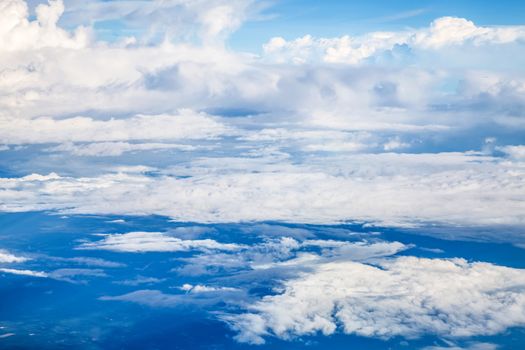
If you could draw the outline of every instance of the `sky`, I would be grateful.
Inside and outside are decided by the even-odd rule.
[[[525,346],[525,40],[524,2],[517,1],[356,1],[174,0],[158,1],[0,0],[0,348],[52,348],[107,349],[118,348],[197,349],[356,348],[379,349],[513,349]]]
[[[261,43],[275,36],[282,36],[288,39],[303,36],[308,34],[319,37],[332,37],[346,34],[355,35],[364,34],[371,31],[382,31],[399,30],[423,27],[438,17],[449,16],[467,18],[480,25],[519,25],[524,23],[522,14],[525,9],[523,2],[514,0],[496,1],[485,0],[473,2],[465,0],[455,1],[383,1],[379,0],[369,1],[341,1],[333,0],[321,1],[288,0],[274,2],[266,10],[260,20],[247,23],[231,36],[230,45],[239,50],[258,51]]]

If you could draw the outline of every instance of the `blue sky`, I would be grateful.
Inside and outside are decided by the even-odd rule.
[[[180,0],[158,1],[0,0],[0,311],[0,348],[157,349],[349,349],[497,350],[525,348],[525,69],[525,26],[523,2],[455,1],[312,1]]]
[[[478,1],[461,0],[407,1],[400,0],[388,1],[375,0],[371,1],[345,1],[329,0],[325,1],[305,0],[283,0],[270,3],[261,21],[249,22],[233,35],[230,42],[234,48],[256,51],[260,48],[261,43],[274,36],[283,36],[288,39],[309,34],[321,37],[331,37],[346,34],[357,35],[372,31],[386,31],[401,30],[408,27],[415,28],[424,26],[436,18],[444,16],[453,16],[467,18],[481,25],[513,25],[522,24],[525,5],[522,1],[513,0],[497,1],[484,0]]]

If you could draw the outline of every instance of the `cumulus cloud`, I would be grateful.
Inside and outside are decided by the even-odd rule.
[[[248,306],[248,312],[224,317],[238,333],[236,340],[262,345],[265,336],[274,336],[286,339],[319,333],[326,335],[332,334],[338,330],[346,333],[369,337],[389,338],[397,336],[416,338],[424,334],[433,334],[449,338],[496,334],[510,327],[521,326],[525,323],[525,274],[522,270],[498,266],[486,263],[470,263],[461,259],[423,259],[412,257],[400,257],[381,261],[374,265],[346,261],[321,264],[314,271],[285,282],[282,293],[265,297],[257,303]]]
[[[347,35],[337,38],[315,38],[310,35],[288,41],[281,37],[275,37],[269,40],[263,47],[268,59],[280,62],[291,62],[296,64],[307,63],[313,61],[321,61],[329,63],[336,63],[357,64],[376,55],[380,55],[386,51],[400,50],[404,47],[408,49],[433,50],[440,49],[446,46],[456,46],[470,44],[477,46],[503,44],[517,42],[523,42],[525,38],[525,26],[487,27],[476,26],[473,22],[463,18],[451,17],[442,17],[433,21],[428,28],[399,32],[374,32],[358,37],[352,37]]]
[[[146,37],[148,24],[152,25],[150,34],[155,37],[190,31],[207,38],[197,45],[182,34],[180,40],[142,43],[128,46],[93,41],[77,46],[68,44],[75,36],[55,24],[63,9],[62,2],[53,1],[48,5],[40,5],[36,21],[29,20],[26,4],[21,0],[4,2],[11,10],[5,12],[7,17],[17,18],[17,26],[36,28],[48,44],[7,52],[0,57],[0,124],[5,131],[1,136],[10,142],[63,142],[124,141],[128,139],[92,135],[93,127],[127,127],[107,120],[115,115],[133,119],[138,112],[147,115],[164,115],[183,108],[196,110],[265,112],[266,119],[253,121],[257,125],[268,120],[286,126],[292,122],[332,128],[367,130],[431,129],[461,125],[474,126],[484,122],[519,124],[519,112],[524,104],[522,92],[524,77],[485,65],[473,73],[472,60],[442,48],[464,42],[476,48],[507,43],[521,43],[523,27],[480,27],[465,19],[448,17],[437,19],[427,28],[395,33],[371,33],[361,38],[346,37],[329,39],[316,39],[310,36],[290,42],[274,38],[266,47],[267,54],[262,57],[234,52],[212,44],[232,32],[260,6],[251,1],[230,1],[108,2],[104,1],[71,3],[69,27],[84,17],[94,22],[119,19],[125,24],[139,26]],[[319,64],[310,56],[319,56],[328,63],[359,62],[380,55],[403,56],[405,45],[423,50],[440,50],[448,55],[459,55],[458,59],[450,58],[402,67],[393,67],[372,61],[374,68]],[[324,147],[331,149],[363,150],[362,143],[351,141],[334,142]],[[290,60],[313,63],[305,67],[267,64]],[[463,89],[443,94],[443,86],[460,81]],[[480,85],[475,77],[485,76],[488,70],[493,76],[491,85]],[[462,70],[449,71],[445,62],[466,62]],[[491,50],[475,55],[495,62],[491,57],[501,50]],[[79,124],[85,125],[88,134],[76,139]],[[440,112],[440,108],[463,113],[461,118]],[[38,41],[25,32],[19,35],[30,44]],[[468,86],[483,86],[477,92],[468,90]]]
[[[49,257],[48,259],[53,261],[66,262],[71,262],[80,265],[93,266],[97,267],[112,268],[116,268],[125,267],[126,265],[122,263],[107,260],[98,258],[88,257],[74,257],[70,258],[56,257]]]
[[[197,240],[184,240],[170,236],[160,232],[130,232],[122,234],[107,234],[102,240],[84,243],[79,246],[78,249],[97,250],[107,250],[119,252],[170,252],[200,250],[223,250],[227,251],[238,250],[241,246],[231,243],[220,243],[214,240],[209,239]]]
[[[249,17],[255,5],[249,1],[92,2],[74,2],[68,11],[59,0],[38,6],[35,19],[30,18],[27,6],[22,0],[3,1],[5,20],[0,35],[10,46],[0,56],[0,138],[3,145],[40,144],[25,168],[17,163],[15,173],[31,175],[0,179],[0,211],[55,210],[66,213],[164,215],[178,221],[227,222],[270,220],[316,223],[333,223],[351,220],[406,226],[432,222],[466,225],[523,225],[523,165],[519,142],[504,142],[483,155],[463,151],[472,147],[461,142],[478,134],[480,139],[497,132],[517,138],[523,130],[525,76],[495,66],[470,62],[451,71],[448,62],[461,62],[462,51],[477,50],[475,55],[494,63],[494,53],[522,49],[523,27],[478,26],[466,19],[447,17],[437,19],[427,27],[389,33],[369,33],[362,36],[320,39],[309,36],[296,40],[271,39],[261,57],[235,52],[219,43]],[[153,152],[164,149],[203,150],[211,139],[215,144],[204,157],[187,154],[188,162],[170,158],[169,165],[155,164],[155,175],[142,173],[150,170],[117,158],[110,168],[103,168],[103,160],[73,159],[79,156],[122,156],[126,152]],[[82,39],[83,28],[74,33],[59,27],[59,17],[70,28],[118,18],[135,29],[152,22],[159,25],[125,43]],[[58,158],[66,164],[97,162],[97,175],[72,176],[81,172],[61,163],[61,171],[52,168]],[[42,155],[41,163],[55,159],[44,172],[31,169]],[[419,64],[391,64],[400,56],[402,63],[412,58]],[[21,149],[6,145],[6,158]],[[92,23],[82,22],[80,14],[85,10]],[[439,153],[441,149],[459,149],[458,153]],[[148,165],[158,160],[144,159]],[[440,61],[440,54],[451,55]]]
[[[89,31],[83,27],[79,27],[73,35],[57,26],[58,20],[64,11],[64,5],[62,0],[51,0],[46,4],[41,4],[36,7],[36,19],[32,21],[28,20],[29,13],[27,3],[22,0],[7,0],[0,3],[0,51],[7,51],[30,50],[45,48],[57,48],[78,49],[86,46],[89,42]]]
[[[167,279],[163,279],[154,277],[148,277],[139,275],[136,278],[127,280],[120,281],[116,281],[113,283],[129,286],[139,286],[137,285],[147,284],[147,285],[160,283],[165,281]]]

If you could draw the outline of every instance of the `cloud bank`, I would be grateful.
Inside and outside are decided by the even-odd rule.
[[[56,174],[42,175],[34,174],[19,178],[0,178],[1,211],[57,210],[66,213],[140,215],[158,214],[168,216],[178,221],[195,222],[229,222],[274,220],[309,223],[334,223],[354,220],[386,225],[410,226],[430,222],[460,225],[523,225],[525,209],[523,194],[524,169],[522,163],[475,154],[443,153],[414,155],[404,154],[366,155],[329,158],[323,156],[310,158],[309,165],[296,165],[280,158],[260,157],[241,159],[203,159],[188,167],[174,168],[155,176],[138,172],[120,172],[94,177],[77,178],[60,176]]]

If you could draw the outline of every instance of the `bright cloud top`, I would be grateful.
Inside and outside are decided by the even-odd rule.
[[[35,334],[23,340],[54,338],[66,345],[71,338],[106,349],[100,340],[110,332],[113,341],[134,341],[135,333],[144,338],[171,330],[151,321],[167,308],[183,322],[185,330],[219,329],[242,343],[262,344],[273,337],[285,340],[341,333],[393,342],[406,341],[408,347],[431,337],[429,350],[444,345],[492,350],[500,332],[525,325],[525,275],[519,254],[525,245],[525,70],[519,58],[525,57],[525,25],[484,25],[466,18],[436,15],[413,27],[387,31],[368,28],[358,35],[349,31],[317,37],[314,26],[295,32],[259,29],[280,22],[264,9],[283,8],[270,2],[250,0],[88,1],[0,0],[0,211],[7,224],[1,231],[0,274],[7,282],[0,294],[28,297],[29,302],[9,308],[15,330],[0,336],[15,341],[20,334]],[[244,30],[264,32],[254,52],[235,50]],[[490,263],[478,262],[489,255],[478,246],[495,247]],[[396,15],[398,19],[427,13],[425,8]],[[134,304],[156,308],[133,313]],[[79,299],[60,298],[80,289]],[[48,335],[34,330],[53,324]],[[105,311],[131,312],[113,318]],[[318,336],[320,347],[334,339]],[[131,303],[113,310],[111,302]],[[64,246],[87,256],[73,256]],[[35,229],[24,227],[26,217]],[[184,307],[193,313],[187,319]]]
[[[224,317],[239,332],[237,340],[257,344],[264,343],[264,336],[275,336],[286,339],[319,333],[329,335],[337,331],[369,337],[388,338],[398,336],[409,338],[430,334],[453,338],[495,334],[509,327],[525,325],[525,273],[521,270],[502,267],[486,263],[469,263],[461,259],[448,260],[401,257],[382,261],[375,266],[353,262],[336,262],[319,265],[315,271],[285,282],[282,293],[274,296],[267,296],[248,308],[249,313]]]
[[[152,116],[140,115],[125,119],[113,119],[105,121],[83,117],[79,117],[57,120],[50,118],[40,118],[29,120],[18,120],[14,119],[0,120],[1,131],[0,136],[5,143],[12,144],[82,142],[113,141],[154,140],[206,139],[218,137],[228,133],[228,128],[210,116],[184,110],[178,115],[156,115]]]

